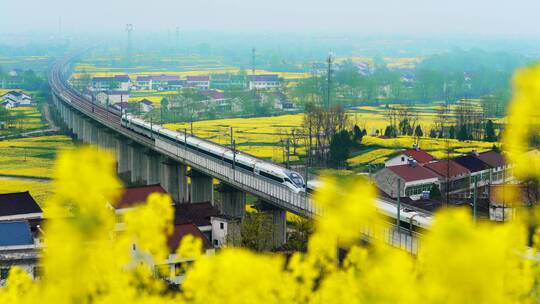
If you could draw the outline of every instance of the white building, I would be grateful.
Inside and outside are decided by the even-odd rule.
[[[186,85],[187,87],[191,87],[203,90],[208,90],[210,86],[210,77],[207,75],[203,75],[199,76],[187,76]]]
[[[276,89],[280,87],[281,83],[281,82],[277,74],[268,74],[266,75],[250,75],[248,78],[249,88],[250,90],[259,89]]]
[[[10,91],[1,96],[0,103],[1,104],[6,108],[10,108],[22,106],[27,106],[32,104],[32,97],[22,92],[16,91]]]
[[[388,167],[408,164],[413,161],[420,165],[423,165],[435,161],[435,157],[417,147],[412,148],[414,149],[410,149],[399,152],[398,154],[392,157],[385,161],[385,167]]]

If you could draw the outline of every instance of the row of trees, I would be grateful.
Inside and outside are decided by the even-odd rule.
[[[383,60],[375,60],[371,72],[362,74],[352,61],[347,61],[343,63],[332,73],[330,98],[334,105],[352,106],[353,105],[378,103],[384,100],[389,100],[395,103],[411,104],[438,101],[451,103],[464,98],[484,98],[486,105],[486,114],[490,116],[502,116],[510,96],[510,80],[515,69],[526,62],[523,57],[506,53],[491,53],[478,50],[462,51],[457,50],[444,54],[431,56],[423,60],[413,69],[392,70],[387,68]],[[291,95],[300,102],[323,105],[327,98],[328,90],[327,75],[315,76],[301,81],[291,90]]]

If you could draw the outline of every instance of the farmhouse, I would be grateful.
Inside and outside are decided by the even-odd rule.
[[[470,171],[470,189],[474,189],[475,181],[476,179],[478,188],[484,187],[490,183],[491,167],[480,159],[478,157],[478,153],[474,152],[469,155],[460,156],[453,159],[462,166],[466,168]]]
[[[469,190],[470,182],[470,171],[466,168],[455,161],[451,159],[446,159],[432,162],[424,165],[424,167],[432,171],[438,175],[439,179],[439,184],[441,185],[441,189],[440,189],[443,194],[450,194],[462,192],[466,192]]]
[[[153,103],[147,99],[143,99],[139,101],[138,100],[138,104],[140,111],[146,113],[150,112],[153,108]]]
[[[421,199],[424,192],[429,192],[434,185],[438,185],[439,181],[439,177],[435,172],[411,162],[410,164],[392,166],[384,168],[373,175],[373,178],[378,188],[392,198],[403,197],[408,197],[414,200]],[[399,192],[398,189],[398,179],[399,181]]]
[[[187,76],[186,83],[187,87],[192,87],[204,90],[208,90],[210,86],[210,77],[207,75],[204,75],[200,76]]]
[[[249,85],[249,89],[251,90],[266,89],[275,89],[279,88],[281,83],[279,78],[277,74],[269,74],[265,75],[252,75],[248,76]]]
[[[168,89],[169,86],[169,82],[174,81],[179,81],[180,79],[181,78],[177,75],[169,75],[163,74],[161,75],[151,76],[151,88],[149,89],[161,91]]]
[[[413,149],[404,150],[397,155],[385,161],[385,167],[389,167],[394,166],[407,164],[411,162],[416,162],[417,164],[424,165],[430,162],[435,161],[435,157],[428,153],[422,150],[418,146],[414,146]]]
[[[38,262],[40,243],[40,226],[42,219],[42,211],[30,194],[29,192],[18,192],[16,193],[10,193],[0,194],[0,287],[4,284],[8,273],[11,267],[16,266],[21,268],[34,278],[39,277],[39,272]]]
[[[482,161],[487,164],[491,167],[491,176],[490,180],[492,184],[497,184],[501,183],[506,182],[512,179],[512,174],[510,171],[510,167],[506,161],[504,157],[499,151],[490,151],[477,154],[477,157]]]
[[[10,91],[6,93],[0,98],[0,104],[6,108],[11,108],[30,105],[32,102],[32,98],[28,95],[22,92],[18,91]]]

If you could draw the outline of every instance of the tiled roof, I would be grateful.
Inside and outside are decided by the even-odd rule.
[[[187,80],[188,82],[199,81],[209,81],[210,77],[207,75],[203,75],[199,76],[187,76]]]
[[[28,222],[24,221],[12,221],[8,222],[0,222],[0,247],[6,246],[10,246],[31,245],[34,243],[33,239]]]
[[[454,158],[454,162],[455,161],[461,165],[466,168],[472,173],[482,171],[488,169],[490,169],[490,166],[481,160],[476,156],[472,155],[464,155],[466,156],[461,156]]]
[[[487,151],[489,152],[484,152],[479,154],[477,157],[485,163],[495,168],[497,167],[501,167],[505,166],[506,162],[505,158],[504,157],[500,152],[494,151]]]
[[[184,223],[182,224],[175,224],[173,229],[173,233],[169,236],[168,235],[167,244],[170,252],[176,252],[180,243],[182,238],[190,234],[194,236],[203,240],[204,249],[208,249],[212,248],[212,247],[209,241],[205,236],[199,229],[199,228],[192,223]]]
[[[434,157],[430,154],[422,150],[418,149],[411,149],[401,152],[404,154],[414,159],[420,164],[424,164],[429,162],[435,160],[435,157]]]
[[[266,75],[250,75],[249,78],[250,81],[264,81],[271,82],[269,81],[275,82],[279,81],[279,78],[277,74],[268,74]]]
[[[180,76],[176,75],[169,75],[164,74],[160,75],[155,75],[151,76],[151,79],[154,81],[165,81],[180,80]]]
[[[418,165],[411,165],[407,164],[389,167],[386,168],[390,170],[407,182],[411,181],[415,181],[434,178],[439,178],[436,174],[430,170]]]
[[[198,226],[206,226],[210,225],[210,218],[213,216],[218,216],[220,213],[218,209],[208,202],[202,203],[183,203],[175,205],[175,218],[174,220],[175,224],[179,224],[187,222],[191,222]]]
[[[25,214],[36,213],[42,213],[42,210],[27,190],[26,192],[8,193],[0,194],[0,216],[8,216]]]
[[[129,187],[125,189],[122,196],[115,207],[117,209],[127,208],[132,207],[136,204],[146,202],[148,196],[152,193],[167,193],[160,185],[149,185],[147,186]]]
[[[425,167],[431,170],[437,174],[442,177],[452,177],[465,174],[470,173],[469,170],[453,160],[448,159],[446,160],[442,160],[426,164],[425,163]]]
[[[145,98],[145,99],[140,100],[139,102],[146,105],[152,105],[152,102],[149,100]]]
[[[150,76],[137,76],[136,81],[149,81],[153,78]]]
[[[203,95],[209,97],[213,99],[224,99],[225,97],[224,93],[214,90],[207,90],[209,91],[204,91],[200,93]]]

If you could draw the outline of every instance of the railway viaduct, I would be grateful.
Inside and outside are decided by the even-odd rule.
[[[313,203],[311,196],[306,193],[295,193],[284,185],[234,166],[221,162],[181,144],[171,145],[166,149],[155,145],[155,140],[137,133],[121,125],[121,114],[101,105],[94,104],[91,98],[80,93],[72,88],[68,82],[70,58],[54,62],[48,72],[48,78],[52,93],[52,100],[67,128],[78,140],[113,152],[116,157],[118,175],[127,185],[141,185],[160,184],[172,197],[176,203],[191,203],[204,202],[219,203],[219,207],[223,214],[234,217],[243,217],[245,211],[246,193],[252,194],[259,199],[261,209],[270,215],[274,226],[273,245],[278,247],[286,242],[286,211],[304,217],[315,217],[321,213]],[[394,224],[379,238],[383,238],[389,243],[413,253],[418,251],[418,240],[412,233],[396,229]],[[389,214],[396,210],[395,203],[379,199],[375,203],[383,213],[396,218],[396,214]],[[216,185],[222,199],[218,202],[213,198]],[[407,212],[403,207],[400,218],[402,221]],[[364,236],[373,237],[369,231],[363,231]],[[192,135],[181,133],[183,137]],[[213,182],[219,180],[218,186]],[[417,215],[411,215],[411,220]],[[429,222],[431,217],[427,215]]]
[[[73,89],[67,81],[70,61],[66,59],[54,63],[48,71],[49,82],[52,92],[52,100],[66,126],[76,138],[85,143],[91,144],[113,152],[117,161],[117,172],[122,181],[129,185],[139,185],[160,184],[172,197],[176,203],[216,202],[213,191],[216,186],[221,195],[219,206],[223,214],[234,217],[244,217],[246,194],[250,193],[259,198],[261,209],[270,215],[274,226],[273,244],[278,247],[285,242],[286,224],[286,211],[305,217],[313,217],[318,213],[309,194],[303,193],[295,193],[286,186],[243,169],[221,162],[181,144],[172,145],[167,149],[155,145],[155,140],[139,134],[121,125],[121,114],[107,107],[93,103],[92,99]],[[213,182],[219,180],[218,186]],[[193,136],[182,133],[182,136]]]

